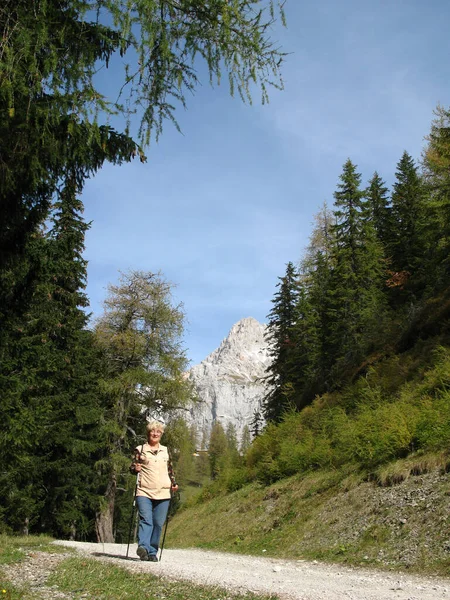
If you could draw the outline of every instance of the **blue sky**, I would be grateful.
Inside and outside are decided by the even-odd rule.
[[[287,0],[286,7],[288,29],[277,28],[272,35],[289,54],[284,69],[285,91],[272,91],[270,104],[261,107],[256,91],[253,106],[243,105],[238,98],[230,98],[226,84],[211,90],[207,78],[188,102],[188,110],[177,113],[182,135],[168,122],[161,138],[149,148],[147,164],[138,161],[119,167],[106,166],[84,187],[85,220],[93,222],[86,238],[85,257],[89,260],[87,290],[93,315],[100,315],[108,284],[117,282],[120,270],[137,269],[162,272],[175,286],[175,301],[183,303],[187,318],[184,345],[192,365],[198,363],[217,347],[235,322],[250,315],[263,323],[270,308],[278,277],[283,275],[287,261],[299,261],[307,244],[314,217],[326,199],[330,207],[342,167],[348,157],[357,165],[365,183],[376,169],[389,185],[393,182],[396,165],[404,149],[419,160],[437,103],[450,106],[450,2],[446,0],[359,0]]]

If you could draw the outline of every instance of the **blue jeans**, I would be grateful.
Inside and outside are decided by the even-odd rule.
[[[139,514],[138,545],[144,547],[150,555],[156,555],[159,547],[159,542],[163,525],[166,519],[170,501],[169,499],[159,500],[153,500],[149,498],[141,496],[136,497]]]

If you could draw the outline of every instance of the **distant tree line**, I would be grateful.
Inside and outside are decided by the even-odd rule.
[[[445,311],[450,284],[450,111],[438,106],[419,168],[405,150],[397,165],[395,180],[390,193],[379,173],[375,172],[366,187],[362,186],[361,176],[350,159],[345,162],[336,191],[332,210],[325,205],[317,216],[310,243],[300,264],[288,263],[285,274],[280,278],[268,318],[268,339],[271,344],[273,361],[268,370],[268,380],[272,387],[264,402],[264,415],[268,421],[279,422],[287,411],[304,409],[319,394],[337,389],[359,373],[369,357],[388,353],[405,341],[411,329],[431,299],[442,295],[441,303]]]

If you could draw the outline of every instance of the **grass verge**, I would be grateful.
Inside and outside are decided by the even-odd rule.
[[[138,598],[142,600],[204,600],[277,600],[277,596],[262,596],[251,593],[241,594],[233,593],[225,589],[214,586],[200,586],[185,582],[174,582],[149,574],[131,573],[124,568],[87,558],[78,558],[74,557],[61,562],[49,580],[49,585],[58,585],[59,590],[69,592],[75,598],[80,598],[92,600],[134,600]]]
[[[18,563],[26,557],[27,553],[35,551],[54,553],[52,554],[72,552],[72,549],[52,544],[53,538],[44,535],[40,536],[8,536],[2,533],[0,536],[0,564],[9,564]]]

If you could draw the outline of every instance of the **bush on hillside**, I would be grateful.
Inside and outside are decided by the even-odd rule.
[[[225,471],[215,483],[204,490],[203,495],[210,497],[224,491],[234,491],[252,480],[268,485],[282,478],[324,468],[340,469],[349,465],[357,469],[371,472],[388,463],[405,457],[412,452],[432,452],[447,451],[450,446],[450,348],[438,347],[431,356],[432,366],[424,373],[417,370],[416,365],[420,363],[420,352],[426,353],[426,362],[430,365],[430,345],[425,345],[410,355],[392,357],[374,366],[363,376],[339,393],[325,394],[300,412],[287,412],[279,424],[269,424],[261,435],[255,439],[247,452],[242,467]]]

